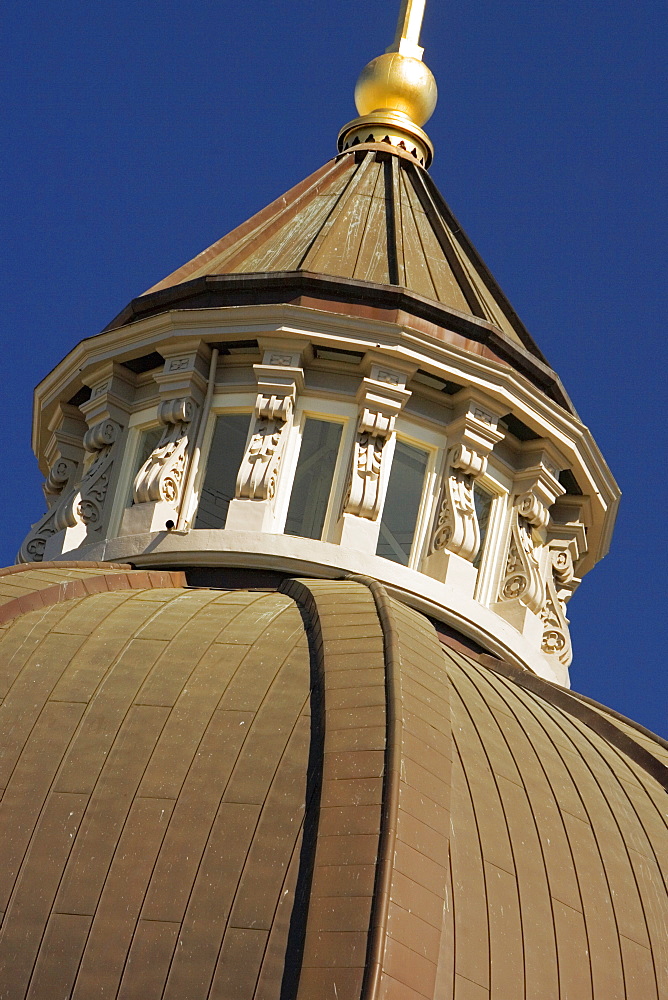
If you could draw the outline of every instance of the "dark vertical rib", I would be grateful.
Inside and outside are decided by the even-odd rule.
[[[367,577],[353,575],[347,578],[368,587],[373,597],[383,634],[386,683],[386,745],[379,849],[364,977],[361,996],[363,1000],[378,1000],[385,948],[398,815],[401,772],[401,737],[398,707],[401,699],[399,674],[400,658],[397,633],[390,613],[389,600],[385,590],[377,581]]]
[[[396,157],[390,156],[384,161],[383,165],[385,192],[385,202],[389,283],[396,285],[400,285],[397,237],[398,228],[396,214],[399,208],[395,187]]]

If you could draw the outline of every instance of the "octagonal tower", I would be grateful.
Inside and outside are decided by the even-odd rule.
[[[607,551],[619,492],[587,428],[582,425],[559,381],[448,208],[425,169],[430,147],[392,105],[412,106],[401,90],[402,75],[375,59],[362,75],[362,109],[384,96],[388,109],[368,112],[341,130],[339,156],[134,301],[102,333],[79,344],[36,389],[33,445],[46,474],[48,511],[23,542],[20,560],[130,560],[135,566],[208,568],[254,568],[333,579],[360,572],[381,581],[400,599],[463,633],[489,651],[565,685],[571,653],[565,605],[581,578]]]

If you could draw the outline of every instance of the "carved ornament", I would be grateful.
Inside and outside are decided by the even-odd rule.
[[[381,498],[380,491],[387,444],[394,432],[396,419],[411,394],[405,387],[407,376],[404,371],[389,369],[373,363],[370,376],[363,379],[358,391],[359,415],[352,462],[343,501],[343,512],[376,521],[379,513]]]
[[[64,489],[64,481],[60,497],[31,529],[21,546],[17,558],[20,563],[42,562],[47,539],[60,531],[81,522],[93,531],[100,527],[114,459],[114,447],[121,429],[119,424],[112,420],[104,420],[90,428],[86,433],[83,440],[85,451],[94,456],[81,482],[77,487]],[[48,475],[55,487],[63,478],[65,469],[57,469]]]
[[[480,532],[474,502],[474,482],[476,477],[484,473],[487,465],[487,457],[461,444],[453,448],[448,455],[440,505],[432,543],[432,552],[446,549],[470,561],[475,560],[480,544]]]
[[[94,456],[81,482],[71,505],[71,511],[67,513],[68,524],[73,517],[73,523],[81,522],[89,529],[95,531],[102,527],[104,509],[116,453],[115,447],[121,432],[121,427],[115,420],[107,419],[100,422],[89,429],[84,438],[84,449]]]
[[[293,409],[293,399],[291,395],[280,396],[258,394],[255,407],[255,427],[247,450],[239,470],[236,487],[236,497],[254,500],[269,500],[274,497],[280,465],[286,441],[288,424],[291,420]]]
[[[180,499],[186,470],[189,447],[189,429],[195,415],[196,409],[193,400],[188,398],[162,400],[158,410],[158,419],[165,425],[165,429],[157,446],[138,472],[134,484],[134,500],[136,504],[154,501],[164,501],[176,505]]]
[[[72,526],[76,523],[73,513],[73,502],[76,496],[76,489],[72,488],[62,495],[60,502],[53,503],[51,507],[32,527],[23,542],[17,556],[17,562],[21,563],[42,562],[44,557],[44,550],[48,539],[62,529]]]
[[[524,518],[534,527],[538,529],[545,528],[549,521],[549,512],[540,500],[531,492],[527,492],[517,497],[515,501],[514,506],[520,516]]]
[[[43,485],[43,491],[49,507],[52,507],[61,497],[66,486],[75,478],[79,463],[63,458],[58,459],[50,470]]]
[[[503,601],[517,599],[536,614],[540,613],[545,601],[545,586],[541,575],[538,561],[536,557],[531,524],[525,517],[521,516],[516,505],[512,513],[510,535],[510,542],[504,575],[501,585],[499,599]]]
[[[344,502],[344,512],[374,520],[378,517],[380,499],[380,478],[382,469],[384,448],[394,429],[396,416],[365,408],[360,415],[354,449],[354,458]]]
[[[572,583],[574,576],[572,559],[569,550],[559,549],[550,552],[550,570],[546,584],[545,602],[540,614],[543,625],[543,632],[541,644],[542,651],[547,655],[556,656],[564,666],[568,667],[572,659],[572,648],[566,613],[566,601],[572,592],[568,586]],[[561,588],[566,584],[566,589]]]

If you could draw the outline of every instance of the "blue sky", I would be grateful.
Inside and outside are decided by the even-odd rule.
[[[1,274],[5,427],[1,442],[4,525],[0,564],[10,564],[28,525],[42,514],[41,479],[29,448],[32,387],[80,339],[98,332],[127,302],[333,156],[339,127],[354,116],[353,87],[361,66],[391,43],[399,0],[273,3],[268,0],[184,4],[111,0],[104,4],[36,2],[8,5],[0,62],[4,205],[0,222],[5,255]],[[573,686],[666,735],[666,477],[665,237],[665,178],[660,156],[664,101],[662,20],[657,4],[615,0],[604,6],[567,0],[557,5],[476,0],[465,5],[429,0],[422,43],[439,86],[439,104],[427,129],[437,150],[431,174],[527,326],[565,384],[582,418],[591,428],[624,493],[611,553],[586,579],[570,605],[574,645]]]

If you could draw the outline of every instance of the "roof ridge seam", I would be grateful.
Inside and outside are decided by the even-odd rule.
[[[576,718],[629,757],[657,781],[668,792],[668,766],[614,725],[609,719],[595,711],[586,699],[539,676],[532,671],[522,669],[488,654],[478,654],[477,659],[480,664],[502,675]],[[665,745],[661,738],[651,735],[661,741],[661,745]]]

